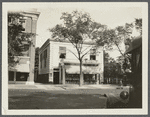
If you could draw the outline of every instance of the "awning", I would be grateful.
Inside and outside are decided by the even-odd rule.
[[[141,46],[142,46],[142,37],[140,36],[138,37],[137,37],[133,40],[129,46],[129,47],[126,51],[125,53],[132,53],[130,52],[137,48]]]
[[[99,74],[100,72],[100,68],[99,70],[98,66],[82,66],[82,72],[85,74]],[[66,73],[71,74],[80,74],[80,66],[78,65],[65,65]]]
[[[29,73],[29,64],[17,64],[17,65],[13,67],[9,67],[9,71],[23,72],[25,72]]]

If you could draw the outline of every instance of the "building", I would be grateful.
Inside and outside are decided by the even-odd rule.
[[[79,61],[76,57],[77,53],[76,49],[70,42],[66,41],[61,41],[61,42],[56,40],[48,39],[42,46],[39,50],[39,77],[38,81],[44,83],[62,84],[63,80],[62,77],[65,76],[65,83],[79,83],[79,73],[80,75]],[[97,49],[93,48],[95,47],[95,44],[88,43],[84,43],[83,46],[83,50],[86,50],[88,53],[84,56],[83,60],[83,64],[82,69],[84,76],[84,83],[86,84],[93,83],[98,84],[102,82],[103,82],[103,73],[104,69],[103,60],[103,47],[98,47]],[[64,65],[65,72],[62,71],[62,65]]]
[[[17,82],[21,81],[25,83],[28,81],[29,82],[34,82],[34,72],[30,73],[31,69],[33,69],[34,64],[33,59],[34,61],[34,57],[35,49],[34,51],[36,36],[32,36],[31,39],[31,40],[33,43],[29,45],[29,43],[25,41],[21,43],[23,44],[29,48],[28,50],[22,52],[22,56],[15,56],[14,59],[15,61],[19,61],[13,66],[9,66],[8,69],[9,83],[13,83],[17,81]],[[37,20],[40,14],[40,13],[35,10],[37,9],[32,9],[28,11],[22,11],[18,12],[18,11],[14,13],[18,13],[21,14],[22,17],[13,19],[15,18],[8,17],[8,26],[11,26],[13,24],[17,24],[22,25],[24,29],[23,29],[21,33],[31,33],[36,34],[36,32]],[[30,64],[31,63],[33,64]]]

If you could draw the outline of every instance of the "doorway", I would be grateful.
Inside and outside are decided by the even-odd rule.
[[[54,84],[59,84],[59,72],[54,72],[54,77],[53,75],[54,80],[53,78]]]

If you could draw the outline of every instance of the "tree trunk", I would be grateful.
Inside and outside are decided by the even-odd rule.
[[[82,67],[82,60],[80,60],[80,86],[84,85],[83,84],[83,80]]]

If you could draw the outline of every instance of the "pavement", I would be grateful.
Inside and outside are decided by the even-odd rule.
[[[80,86],[75,84],[68,84],[64,85],[60,84],[56,85],[52,84],[45,84],[39,83],[35,83],[34,85],[18,84],[10,84],[8,85],[8,89],[35,89],[39,90],[37,89],[42,90],[70,90],[85,89],[122,89],[120,88],[125,89],[130,87],[126,86],[121,87],[116,85],[107,84],[103,84],[95,85],[97,84],[93,85],[84,85]]]

